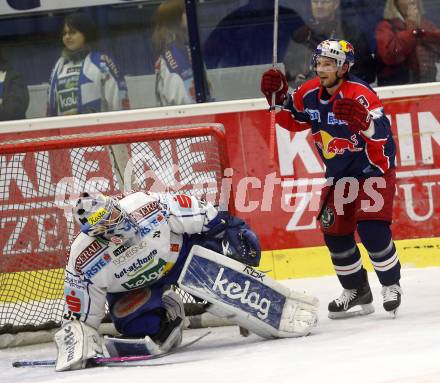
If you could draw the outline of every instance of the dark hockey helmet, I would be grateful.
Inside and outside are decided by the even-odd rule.
[[[353,45],[345,40],[329,39],[322,42],[318,45],[312,58],[311,66],[313,70],[316,70],[317,62],[318,57],[326,57],[334,59],[336,63],[336,70],[341,68],[346,62],[348,65],[348,71],[353,66],[355,61]]]
[[[80,226],[80,231],[92,237],[101,236],[106,239],[111,240],[120,239],[121,241],[132,236],[134,231],[136,231],[136,225],[120,205],[118,199],[100,194],[92,196],[88,193],[82,193],[73,210],[73,214],[76,221]]]

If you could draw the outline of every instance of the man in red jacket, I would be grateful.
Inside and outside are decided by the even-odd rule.
[[[344,290],[340,297],[329,303],[329,317],[333,319],[372,313],[374,309],[371,304],[373,299],[354,234],[356,230],[369,255],[372,264],[382,286],[383,306],[386,311],[395,314],[401,302],[400,265],[390,227],[392,220],[392,208],[395,189],[395,157],[396,149],[388,120],[383,111],[382,103],[369,85],[348,72],[354,63],[354,50],[352,45],[344,40],[325,40],[318,45],[311,63],[317,76],[301,85],[293,93],[289,93],[285,75],[277,69],[269,69],[262,75],[261,89],[270,104],[274,92],[277,105],[282,105],[285,114],[289,110],[291,119],[288,129],[295,131],[310,128],[317,149],[325,165],[327,182],[322,194],[321,209],[318,218],[325,242],[330,252],[335,271]]]

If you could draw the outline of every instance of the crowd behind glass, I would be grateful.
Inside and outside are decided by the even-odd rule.
[[[67,115],[149,107],[260,97],[258,86],[261,74],[272,62],[273,0],[233,0],[196,2],[197,26],[191,26],[199,34],[200,48],[187,38],[189,25],[184,0],[166,0],[161,2],[144,1],[117,7],[111,5],[83,8],[48,14],[17,15],[0,18],[0,121],[37,117]],[[315,75],[310,69],[310,61],[317,44],[328,37],[350,40],[356,52],[353,74],[375,87],[433,82],[440,80],[440,3],[436,0],[280,0],[279,17],[278,64],[285,72],[292,89]],[[202,66],[194,66],[194,57],[202,60]],[[202,86],[204,99],[195,96]],[[44,103],[44,110],[37,105]]]

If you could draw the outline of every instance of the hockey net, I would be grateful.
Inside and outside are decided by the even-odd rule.
[[[25,139],[0,143],[0,229],[2,233],[0,240],[0,334],[13,334],[25,331],[32,332],[58,327],[61,321],[64,306],[63,297],[64,267],[67,261],[69,245],[78,231],[71,214],[72,205],[82,191],[99,191],[109,195],[118,195],[131,190],[147,190],[159,192],[190,193],[219,205],[224,170],[227,166],[224,133],[222,124],[199,124],[193,125],[128,129],[99,132],[85,132],[67,135]],[[194,303],[193,298],[180,291],[184,299],[186,311]]]

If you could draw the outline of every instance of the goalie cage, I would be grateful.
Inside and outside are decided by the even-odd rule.
[[[230,182],[223,183],[224,171],[228,166],[226,153],[224,127],[220,124],[187,125],[111,130],[111,126],[92,127],[95,131],[91,132],[85,128],[80,128],[81,133],[24,139],[0,143],[0,167],[2,174],[0,181],[0,226],[2,233],[0,243],[0,347],[46,342],[52,340],[52,333],[60,324],[64,306],[63,297],[64,268],[68,255],[68,247],[78,229],[72,220],[71,206],[82,190],[100,191],[113,195],[132,190],[144,190],[189,193],[217,204],[229,205]],[[188,293],[178,290],[184,300],[186,313],[190,318],[190,327],[225,325],[228,321],[218,321],[203,312],[203,303],[198,303]],[[112,332],[112,326],[101,326],[102,332]]]

